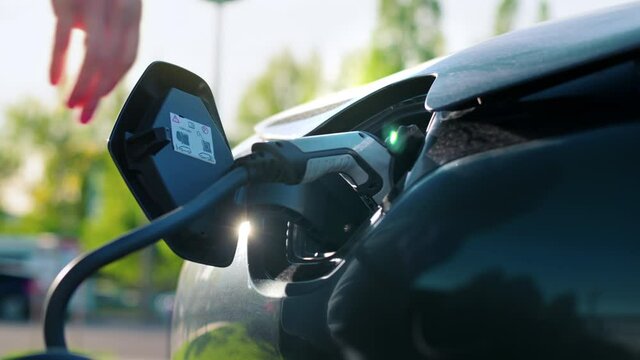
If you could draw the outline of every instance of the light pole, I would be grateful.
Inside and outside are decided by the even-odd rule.
[[[214,95],[218,100],[220,96],[221,79],[222,43],[223,25],[223,9],[226,2],[230,2],[235,0],[206,0],[214,3],[215,11],[214,35],[215,39],[214,56],[214,70],[213,89]]]

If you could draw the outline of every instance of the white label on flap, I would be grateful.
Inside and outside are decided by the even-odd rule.
[[[216,163],[214,154],[211,130],[209,126],[188,119],[174,113],[170,113],[170,118],[173,147],[175,151],[189,156],[212,164]]]

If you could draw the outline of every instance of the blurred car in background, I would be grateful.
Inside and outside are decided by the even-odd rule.
[[[29,318],[29,291],[31,280],[27,277],[10,274],[0,274],[0,304],[0,319],[5,320],[23,320]]]
[[[44,235],[35,236],[0,236],[0,320],[22,320],[39,319],[48,289],[54,278],[67,263],[79,254],[79,250],[73,241],[62,239],[52,235]],[[91,295],[85,289],[73,300],[71,307],[72,314],[85,313],[85,307]]]

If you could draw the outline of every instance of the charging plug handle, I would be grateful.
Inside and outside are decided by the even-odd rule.
[[[240,164],[245,163],[250,170],[250,176],[252,180],[266,182],[279,182],[287,184],[301,184],[311,182],[327,174],[334,173],[340,173],[356,186],[358,192],[372,198],[377,204],[381,204],[383,199],[392,187],[392,178],[391,174],[392,156],[384,145],[372,135],[365,132],[356,131],[334,134],[304,137],[293,140],[281,140],[254,144],[252,148],[253,154],[241,160]]]

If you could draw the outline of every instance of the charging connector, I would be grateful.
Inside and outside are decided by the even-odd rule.
[[[327,174],[334,173],[339,173],[348,179],[356,188],[358,192],[371,198],[379,205],[391,189],[393,184],[392,167],[393,158],[383,143],[370,134],[358,131],[334,134],[304,137],[293,140],[281,140],[254,144],[252,148],[253,153],[245,158],[239,159],[238,164],[247,167],[251,181],[268,182],[278,182],[288,184],[301,184],[311,182]]]

